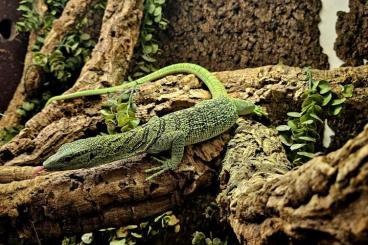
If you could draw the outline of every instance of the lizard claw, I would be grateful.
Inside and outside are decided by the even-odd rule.
[[[170,159],[166,159],[164,160],[154,157],[152,157],[154,160],[162,164],[161,166],[155,167],[145,170],[146,173],[150,173],[154,172],[153,174],[146,178],[146,180],[150,180],[156,177],[169,170],[171,170],[174,168],[173,164],[172,164]]]

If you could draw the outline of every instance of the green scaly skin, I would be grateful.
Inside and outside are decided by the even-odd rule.
[[[88,168],[137,155],[143,153],[159,153],[167,150],[171,150],[171,158],[163,160],[154,158],[163,165],[145,171],[153,174],[146,179],[155,177],[170,169],[174,170],[182,160],[185,146],[208,140],[224,132],[234,125],[239,115],[245,115],[250,113],[263,114],[259,107],[248,101],[229,97],[222,83],[206,69],[198,65],[186,63],[182,63],[168,66],[130,83],[108,88],[82,91],[71,94],[57,96],[50,99],[48,104],[56,100],[69,99],[84,96],[95,95],[120,91],[138,85],[175,73],[192,73],[198,76],[208,87],[212,95],[212,99],[201,102],[190,108],[168,114],[162,117],[154,117],[145,124],[125,133],[101,136],[78,140],[74,142],[65,144],[42,164],[46,170],[61,170],[83,168]]]

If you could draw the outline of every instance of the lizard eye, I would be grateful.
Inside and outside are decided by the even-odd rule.
[[[65,163],[66,162],[71,162],[69,161],[73,158],[70,156],[68,156],[64,158]]]

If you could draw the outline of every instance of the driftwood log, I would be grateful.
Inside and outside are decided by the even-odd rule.
[[[12,99],[4,115],[0,120],[0,128],[4,128],[16,126],[20,124],[22,120],[21,115],[15,111],[26,101],[27,101],[36,95],[40,93],[44,76],[42,69],[40,67],[33,64],[33,55],[32,48],[36,41],[36,37],[41,30],[37,32],[33,30],[30,35],[27,52],[24,64],[23,75]],[[53,24],[53,26],[46,37],[40,53],[44,55],[47,55],[54,51],[66,34],[74,29],[79,22],[86,16],[91,15],[91,5],[97,4],[98,0],[71,0],[66,5],[62,14]],[[34,1],[38,6],[38,11],[41,20],[47,10],[46,4],[42,1]],[[94,36],[99,34],[94,32],[100,28],[101,17],[95,17],[98,23],[95,23],[94,30],[91,29],[87,32]]]
[[[355,87],[354,96],[346,102],[346,111],[337,119],[330,123],[337,133],[334,147],[340,149],[325,156],[317,157],[298,169],[287,173],[289,166],[280,143],[272,130],[251,121],[240,123],[239,132],[247,136],[236,136],[230,144],[220,177],[223,191],[219,195],[218,200],[224,217],[228,219],[241,243],[271,243],[291,241],[309,241],[350,243],[367,239],[367,225],[363,205],[367,204],[366,166],[367,160],[367,128],[363,129],[368,117],[368,91],[367,86],[368,66],[353,68],[342,68],[330,71],[312,70],[313,76],[317,79],[331,80],[334,91],[339,91],[339,84],[353,83]],[[187,147],[184,161],[176,171],[167,173],[151,182],[145,181],[144,169],[150,168],[153,163],[147,155],[90,169],[46,173],[31,179],[35,169],[23,169],[22,165],[40,165],[43,159],[54,152],[62,143],[93,134],[96,129],[80,121],[74,108],[94,103],[95,99],[76,100],[56,103],[46,108],[31,120],[21,134],[0,149],[2,160],[5,166],[0,170],[2,182],[14,181],[2,184],[0,190],[0,229],[4,239],[12,235],[34,240],[36,230],[39,237],[46,238],[135,222],[170,209],[178,205],[192,194],[206,186],[213,184],[224,148],[231,134],[225,134],[204,143]],[[223,82],[231,96],[250,99],[262,105],[270,114],[268,120],[264,121],[268,126],[280,123],[284,118],[287,111],[297,110],[301,100],[300,96],[306,88],[302,69],[283,66],[268,66],[257,68],[215,73]],[[201,99],[208,99],[210,95],[199,80],[194,75],[178,75],[167,77],[141,87],[135,97],[138,108],[138,114],[143,121],[154,115],[160,115],[191,106]],[[75,119],[75,125],[82,124],[75,132],[64,128]],[[92,107],[86,115],[93,115],[100,122],[96,107]],[[238,145],[243,152],[239,154],[234,151]],[[26,142],[34,146],[25,151]],[[72,120],[61,115],[75,115]],[[344,142],[363,131],[343,146]]]

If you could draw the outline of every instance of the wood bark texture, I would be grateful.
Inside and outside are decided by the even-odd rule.
[[[338,150],[323,156],[316,157],[302,166],[287,173],[288,163],[283,154],[281,145],[275,138],[275,133],[271,130],[248,121],[240,125],[237,135],[230,141],[220,178],[222,186],[222,191],[217,198],[223,213],[227,218],[239,240],[243,244],[364,244],[368,242],[368,123],[360,134],[349,141]]]
[[[169,172],[150,182],[145,181],[144,169],[152,167],[152,161],[146,157],[122,161],[94,168],[50,173],[45,173],[35,178],[29,179],[33,174],[31,168],[23,171],[21,165],[38,165],[47,156],[57,150],[60,144],[85,136],[85,132],[95,130],[95,126],[91,127],[84,123],[92,114],[99,123],[102,119],[97,115],[98,111],[93,105],[99,103],[89,98],[56,103],[46,108],[40,113],[43,117],[36,115],[18,137],[0,149],[5,166],[0,171],[3,179],[0,191],[0,230],[4,231],[4,239],[11,234],[29,239],[35,238],[35,230],[40,238],[44,238],[89,231],[104,227],[118,226],[146,218],[177,206],[191,194],[200,189],[214,183],[215,172],[218,167],[221,154],[229,138],[229,134],[225,134],[207,142],[187,147],[184,161],[175,172]],[[254,228],[260,222],[273,214],[277,207],[261,212],[268,205],[263,202],[272,194],[271,187],[279,179],[279,199],[285,198],[296,203],[293,207],[302,207],[301,194],[311,198],[317,193],[320,188],[329,184],[332,177],[321,170],[321,177],[314,172],[301,173],[313,163],[317,166],[324,167],[329,156],[338,153],[332,153],[326,157],[318,157],[294,172],[283,175],[288,169],[288,163],[275,134],[270,133],[262,125],[249,123],[245,128],[251,132],[265,131],[251,135],[257,143],[257,150],[250,154],[253,161],[257,163],[269,162],[263,169],[267,169],[266,174],[257,174],[259,164],[252,167],[246,165],[247,157],[242,158],[245,162],[244,174],[252,179],[254,174],[258,179],[243,184],[250,199],[241,193],[233,196],[225,191],[218,199],[223,211],[223,216],[227,217],[240,241],[257,243],[258,241],[271,242],[290,236],[300,242],[307,237],[287,231],[265,233],[260,228],[252,233],[253,229],[246,226],[248,221]],[[250,99],[259,102],[270,114],[267,124],[278,124],[284,119],[286,112],[296,110],[301,102],[301,95],[306,88],[305,77],[302,69],[283,66],[268,66],[264,67],[216,73],[219,79],[223,81],[231,96]],[[135,98],[138,108],[138,114],[143,121],[154,115],[163,115],[170,112],[194,105],[197,101],[210,98],[210,94],[204,89],[204,85],[194,75],[175,75],[141,86]],[[339,84],[351,83],[355,85],[354,96],[348,99],[345,112],[331,126],[338,132],[335,147],[355,134],[367,123],[368,93],[367,84],[368,66],[353,68],[342,68],[330,71],[312,70],[315,79],[331,80],[334,91],[339,91]],[[230,170],[228,177],[221,175],[224,190],[239,185],[240,178],[232,178]],[[332,226],[331,217],[321,215],[321,229]],[[34,148],[17,151],[17,147],[22,146],[23,140],[33,143]],[[282,224],[287,228],[290,222],[298,222],[302,225],[303,221],[285,216]],[[364,196],[350,200],[352,206],[368,201]],[[340,195],[331,195],[332,201],[340,202]],[[344,181],[348,183],[355,176],[347,174]],[[303,215],[306,219],[316,211],[310,213],[308,208]],[[359,190],[367,187],[363,184],[354,189]],[[339,154],[336,161],[345,161]],[[330,241],[335,241],[341,237],[332,237]],[[64,129],[70,124],[73,130]],[[292,214],[291,209],[285,208],[286,212]],[[355,130],[345,133],[346,128]],[[60,124],[52,123],[56,118]],[[355,153],[348,151],[352,158]],[[28,161],[30,157],[38,161]],[[71,119],[65,116],[75,115]],[[364,219],[361,223],[364,231]],[[80,131],[74,131],[77,126]],[[361,135],[366,135],[366,129]],[[83,111],[85,115],[78,115]],[[107,59],[101,62],[111,61]]]
[[[33,56],[32,47],[36,42],[37,32],[31,32],[29,40],[28,48],[24,66],[23,74],[22,78],[10,103],[2,118],[0,120],[0,128],[5,128],[15,126],[20,124],[22,119],[20,114],[15,111],[28,99],[39,92],[43,78],[43,72],[41,68],[33,64]],[[43,47],[40,51],[43,55],[47,55],[51,53],[61,41],[69,31],[73,30],[76,26],[87,13],[92,4],[96,4],[97,0],[70,0],[67,4],[60,18],[54,21],[52,28],[46,37]],[[47,7],[43,1],[36,1],[41,19],[47,9]]]
[[[5,162],[11,158],[12,160],[7,165],[36,165],[44,158],[51,153],[48,149],[52,149],[51,145],[58,147],[63,144],[74,140],[83,136],[86,132],[96,129],[97,123],[101,121],[99,115],[99,110],[101,107],[101,100],[79,100],[79,103],[63,103],[63,105],[55,103],[45,108],[26,123],[24,130],[8,144],[1,147],[4,158],[0,162]],[[92,52],[91,57],[84,66],[78,79],[75,84],[68,92],[74,92],[80,90],[91,89],[100,87],[117,85],[125,76],[129,66],[129,62],[133,54],[133,50],[138,38],[140,21],[142,14],[142,1],[118,1],[110,0],[107,4],[99,41]],[[51,33],[50,35],[57,37],[58,36]],[[57,131],[64,132],[60,134]]]

